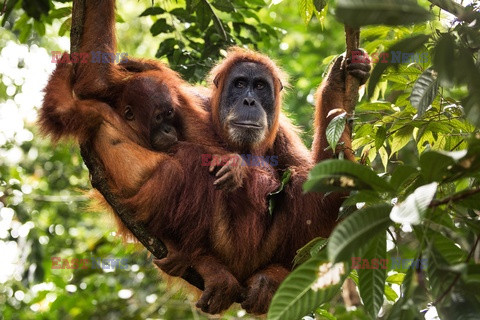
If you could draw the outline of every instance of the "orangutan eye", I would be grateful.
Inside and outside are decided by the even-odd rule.
[[[134,119],[134,114],[131,108],[131,106],[127,105],[125,108],[124,113],[125,119],[129,121],[135,120]]]
[[[263,90],[265,87],[265,83],[264,83],[260,81],[255,84],[255,89],[259,90]]]
[[[235,87],[238,88],[242,88],[246,87],[246,82],[243,80],[237,80],[235,83]]]
[[[170,118],[173,117],[174,113],[173,107],[172,109],[169,109],[166,113],[166,117]]]

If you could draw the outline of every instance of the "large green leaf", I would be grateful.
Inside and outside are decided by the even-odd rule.
[[[359,288],[361,297],[365,308],[373,318],[376,318],[384,300],[384,296],[386,275],[386,269],[382,269],[378,264],[378,268],[364,269],[360,269],[357,271],[359,276]],[[378,259],[379,262],[382,259],[386,259],[386,234],[385,232],[378,235],[370,241],[370,244],[366,251],[362,256],[363,259],[368,259],[368,261],[372,261],[372,259]]]
[[[309,180],[304,185],[304,191],[318,191],[329,177],[345,177],[345,185],[342,187],[354,189],[356,188],[363,189],[371,189],[382,192],[389,191],[393,191],[393,190],[387,181],[377,176],[376,173],[367,167],[357,163],[345,160],[325,160],[316,165],[311,171],[309,175]],[[360,182],[364,185],[360,186],[356,181]],[[354,179],[347,180],[349,177]]]
[[[417,51],[428,41],[430,36],[421,34],[423,35],[417,35],[409,38],[403,39],[391,46],[389,49],[385,50],[386,52],[399,51],[409,53],[413,53]],[[368,86],[368,96],[372,97],[376,86],[380,78],[383,73],[388,67],[393,65],[398,68],[398,64],[393,63],[391,59],[386,63],[377,63],[372,71]]]
[[[358,252],[369,244],[369,240],[376,236],[379,232],[384,232],[391,223],[389,216],[391,210],[391,206],[386,204],[382,204],[364,208],[353,214],[348,217],[337,226],[332,233],[327,248],[329,259],[334,262],[341,261],[347,261],[356,252]]]
[[[416,108],[419,116],[423,115],[427,109],[432,103],[437,95],[439,85],[437,76],[433,69],[429,68],[430,69],[425,70],[415,83],[413,87],[410,99],[411,104]]]
[[[340,139],[345,128],[346,122],[346,112],[343,113],[338,115],[331,120],[326,129],[326,139],[333,151],[337,150],[336,149],[337,144]]]
[[[339,20],[346,24],[353,26],[377,25],[381,24],[390,25],[404,25],[422,22],[431,18],[429,11],[422,7],[412,0],[337,0],[336,16]]]
[[[293,271],[282,283],[273,298],[267,317],[270,320],[284,320],[301,319],[301,318],[332,298],[338,290],[346,277],[347,272],[345,271],[340,276],[337,283],[333,283],[327,287],[317,289],[313,288],[319,279],[320,265],[328,265],[328,261],[323,257],[313,257]]]

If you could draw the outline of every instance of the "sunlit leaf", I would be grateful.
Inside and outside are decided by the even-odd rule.
[[[336,148],[337,144],[340,139],[345,128],[346,122],[346,112],[343,113],[338,115],[331,120],[326,129],[326,135],[327,141],[332,149],[332,150],[336,150]]]

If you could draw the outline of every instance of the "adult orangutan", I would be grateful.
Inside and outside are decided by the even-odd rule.
[[[169,250],[169,259],[181,262],[170,265],[168,260],[156,262],[160,266],[168,269],[172,275],[180,276],[190,265],[204,278],[205,289],[198,303],[199,307],[206,312],[219,313],[241,298],[243,290],[237,279],[215,254],[215,243],[210,242],[214,224],[213,216],[231,216],[236,218],[224,224],[238,228],[237,240],[245,245],[238,247],[242,252],[252,249],[261,251],[261,239],[271,237],[276,234],[264,234],[270,218],[267,212],[267,195],[278,188],[278,181],[267,165],[261,167],[223,166],[213,177],[202,163],[202,155],[207,154],[229,155],[218,147],[209,122],[209,114],[183,90],[187,85],[173,71],[154,61],[149,61],[156,69],[134,74],[122,66],[109,65],[109,73],[94,74],[90,70],[82,75],[91,78],[82,89],[93,90],[103,89],[94,94],[112,106],[93,100],[78,100],[72,96],[72,66],[59,63],[47,86],[44,104],[40,112],[40,123],[44,132],[50,134],[56,139],[72,135],[81,143],[92,140],[93,149],[99,157],[107,174],[111,190],[118,198],[120,203],[135,213],[135,220],[145,223],[153,234],[165,242]],[[269,256],[259,255],[255,264],[265,263]],[[79,75],[84,71],[85,64],[78,67]],[[93,8],[90,3],[86,11],[90,13]],[[89,14],[86,25],[93,16]],[[85,34],[90,32],[87,26]],[[159,153],[152,150],[169,153]]]
[[[236,152],[278,156],[280,170],[290,169],[292,173],[292,179],[287,185],[272,218],[268,219],[247,215],[246,208],[239,206],[238,215],[226,215],[213,206],[209,238],[214,246],[212,250],[240,282],[249,289],[242,305],[248,312],[261,314],[266,312],[273,294],[292,266],[292,259],[297,249],[316,236],[328,236],[335,223],[339,207],[342,201],[341,195],[302,194],[302,185],[314,162],[332,156],[334,152],[326,150],[325,130],[331,117],[330,111],[338,109],[343,103],[345,70],[341,59],[337,60],[319,91],[316,107],[315,134],[313,157],[306,149],[294,128],[280,110],[281,102],[282,74],[271,60],[264,56],[248,51],[236,49],[212,72],[213,85],[211,95],[205,99],[205,109],[210,111],[213,130],[206,128],[205,134],[212,134],[217,143],[224,143],[230,152]],[[87,9],[86,31],[82,51],[103,49],[107,52],[115,52],[113,25],[113,1],[101,0],[92,12]],[[74,86],[75,92],[80,96],[112,101],[122,92],[111,90],[111,83],[118,83],[118,69],[110,65],[92,66],[79,67]],[[139,167],[145,166],[147,174],[142,175],[145,187],[139,191],[143,198],[166,195],[150,186],[166,181],[149,171],[150,158],[119,147],[118,155]],[[181,251],[157,262],[164,271],[178,275],[177,269],[173,268],[196,257],[192,255],[185,257]],[[205,312],[214,312],[210,305],[225,305],[216,301],[222,298],[218,292],[209,291],[199,305]],[[154,63],[132,61],[123,66],[128,70],[142,72],[157,68]],[[352,64],[347,67],[350,73],[365,81],[369,70],[369,65]],[[106,134],[98,134],[94,140],[96,144],[106,146],[114,134],[107,130]],[[349,132],[343,135],[346,157],[352,159],[353,155],[349,149]],[[115,145],[95,149],[100,158],[105,157]],[[147,202],[140,204],[143,210],[156,210]],[[98,38],[95,30],[109,30]],[[261,197],[265,194],[263,190],[254,196]],[[106,27],[101,24],[106,22],[111,24]],[[194,124],[187,121],[187,127]],[[120,130],[120,135],[127,134]]]
[[[273,223],[270,229],[273,233],[277,228],[282,230],[285,236],[277,243],[268,245],[274,252],[269,265],[265,265],[249,278],[241,281],[246,281],[247,295],[241,306],[251,313],[261,314],[266,312],[272,297],[281,282],[292,268],[293,259],[297,250],[317,236],[328,237],[336,222],[340,206],[344,195],[340,193],[333,193],[327,196],[319,193],[303,193],[302,187],[310,170],[316,162],[332,157],[341,149],[347,159],[354,160],[349,129],[346,129],[341,138],[342,147],[335,150],[329,150],[325,132],[329,122],[336,115],[343,111],[343,104],[345,93],[345,79],[347,71],[360,80],[361,84],[365,83],[369,75],[370,64],[347,64],[341,56],[335,61],[322,85],[318,88],[315,115],[315,133],[312,156],[306,149],[288,118],[281,114],[281,95],[283,75],[272,61],[266,56],[247,50],[236,48],[230,50],[226,59],[213,69],[210,77],[213,83],[210,98],[207,102],[207,109],[211,109],[211,119],[215,131],[227,145],[228,150],[235,152],[278,156],[280,170],[290,169],[292,179],[285,187],[283,196],[278,201]],[[234,259],[230,254],[230,248],[226,246],[222,250],[225,260]]]
[[[199,307],[206,312],[219,313],[242,298],[244,289],[220,257],[216,253],[216,243],[211,242],[225,230],[215,229],[215,216],[229,219],[222,224],[227,228],[236,228],[239,254],[244,255],[245,248],[263,251],[261,239],[281,236],[275,233],[265,234],[270,218],[267,212],[267,195],[277,189],[279,184],[269,166],[249,167],[224,167],[220,169],[232,174],[232,179],[211,175],[202,162],[202,154],[228,155],[223,149],[216,147],[213,138],[209,136],[208,114],[182,91],[182,80],[174,77],[175,73],[152,71],[132,75],[121,84],[125,90],[118,105],[112,108],[104,103],[93,100],[77,100],[72,96],[71,77],[72,66],[60,63],[48,83],[39,121],[43,131],[57,139],[73,135],[80,143],[89,142],[105,169],[111,191],[118,199],[120,204],[135,213],[134,220],[144,223],[152,234],[165,242],[169,251],[168,259],[157,261],[159,267],[168,268],[171,275],[181,276],[190,265],[203,277],[205,289],[198,303]],[[230,180],[227,190],[215,190],[214,183],[218,186]],[[259,254],[258,259],[265,259],[251,263],[264,264],[268,256]]]

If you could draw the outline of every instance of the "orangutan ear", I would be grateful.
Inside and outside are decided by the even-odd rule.
[[[218,87],[218,86],[220,79],[220,74],[217,74],[214,79],[213,82],[216,87],[217,89]]]
[[[279,91],[282,91],[284,87],[282,81],[278,78],[275,79],[277,80],[279,87]]]

